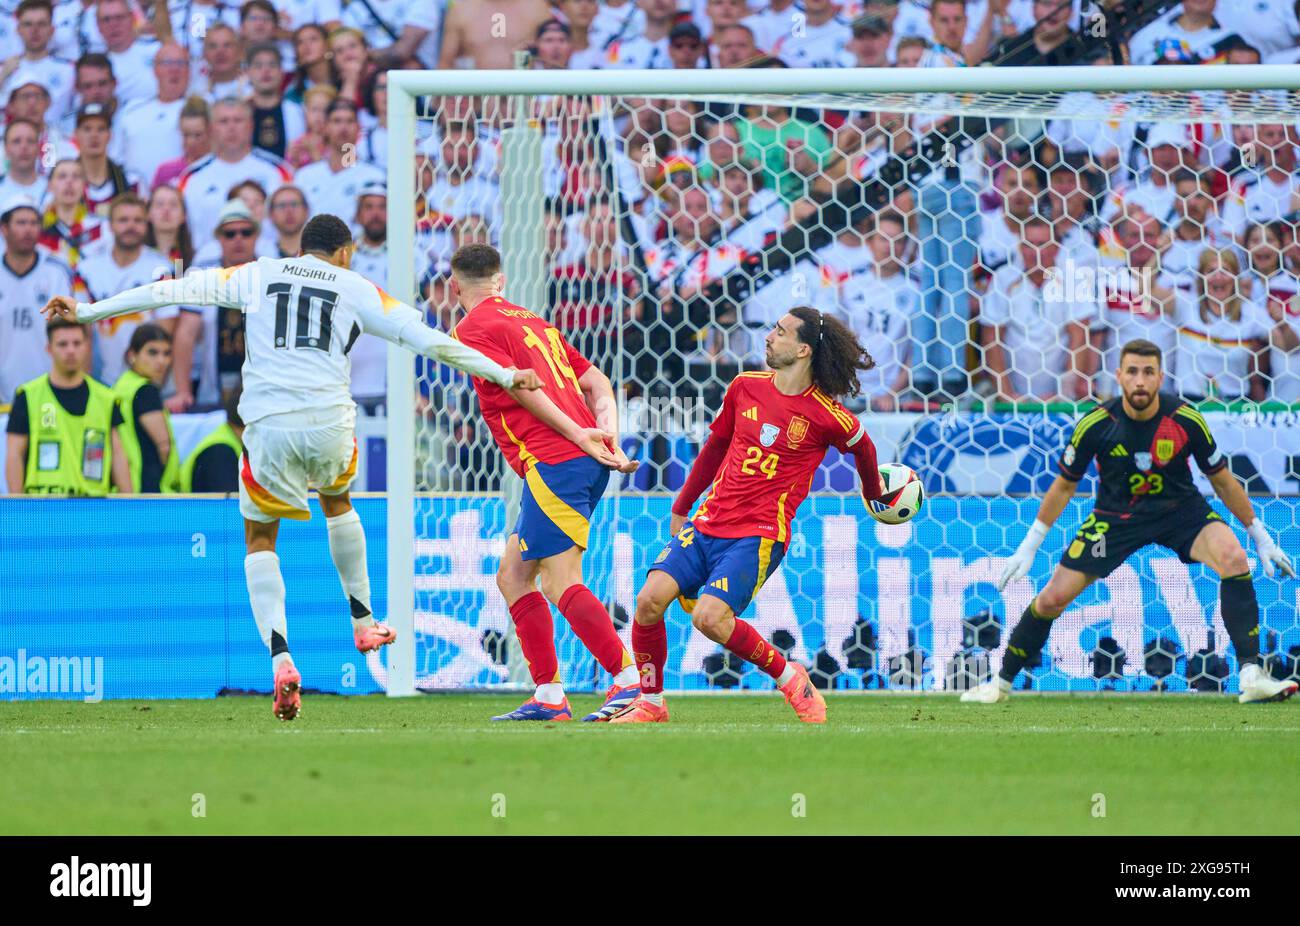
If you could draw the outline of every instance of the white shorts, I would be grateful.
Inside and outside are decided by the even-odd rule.
[[[349,407],[268,416],[247,425],[243,437],[244,453],[240,473],[240,511],[244,518],[260,522],[271,522],[281,518],[307,520],[311,517],[308,505],[308,491],[313,488],[326,496],[347,492],[356,474],[357,450],[354,431],[355,411]]]

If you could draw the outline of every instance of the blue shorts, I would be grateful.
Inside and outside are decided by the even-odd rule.
[[[537,463],[527,471],[519,516],[514,531],[519,537],[522,559],[527,560],[539,559],[565,552],[574,545],[587,549],[590,517],[608,485],[610,470],[589,456],[585,455],[557,464]]]
[[[692,612],[699,594],[709,594],[724,600],[736,616],[740,616],[784,557],[785,544],[764,537],[720,538],[708,536],[694,529],[691,522],[687,522],[678,534],[664,548],[648,571],[662,570],[672,577],[679,585],[679,601],[688,613]]]

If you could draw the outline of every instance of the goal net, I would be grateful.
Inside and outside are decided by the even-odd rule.
[[[907,525],[886,528],[865,515],[851,464],[831,451],[797,517],[784,559],[746,616],[827,689],[959,690],[997,668],[1013,624],[1091,511],[1095,467],[1048,537],[1028,577],[996,590],[1002,565],[1026,532],[1078,416],[1115,393],[1118,345],[1141,336],[1162,347],[1167,389],[1195,403],[1282,549],[1300,554],[1297,497],[1300,486],[1300,332],[1296,75],[1293,68],[1242,67],[900,69],[881,71],[391,73],[389,121],[390,289],[425,306],[431,323],[450,331],[460,315],[449,287],[449,256],[463,243],[489,241],[503,252],[507,297],[545,317],[611,378],[620,399],[622,446],[642,467],[613,481],[593,520],[584,574],[626,638],[643,575],[668,540],[669,509],[733,376],[763,366],[764,336],[790,307],[807,304],[847,321],[877,361],[849,403],[887,460],[918,471],[929,494],[925,509]],[[528,680],[493,573],[517,512],[520,481],[502,464],[464,376],[393,353],[389,363],[389,610],[403,637],[385,668],[389,691],[522,685]],[[1238,665],[1223,627],[1214,574],[1152,545],[1089,589],[1057,621],[1047,650],[1016,684],[1038,690],[1235,690]],[[669,613],[668,689],[766,689],[767,679],[697,633],[676,605]],[[1295,582],[1264,578],[1241,526],[1228,518],[1251,554],[1262,617],[1261,649],[1275,675],[1295,674],[1300,642]],[[561,675],[570,689],[601,689],[609,680],[557,614]],[[1147,448],[1132,448],[1139,479],[1160,469]]]

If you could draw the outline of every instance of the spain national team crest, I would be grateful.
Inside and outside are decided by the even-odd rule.
[[[798,444],[806,437],[809,426],[809,421],[805,418],[796,414],[790,420],[787,431],[787,439],[790,445],[794,445]]]
[[[779,427],[771,424],[763,424],[760,433],[760,443],[765,447],[771,447],[774,443],[780,432]]]
[[[1141,471],[1146,472],[1152,468],[1152,455],[1148,452],[1137,452],[1133,454],[1136,467]]]
[[[1157,439],[1155,443],[1155,458],[1156,462],[1162,465],[1166,464],[1173,458],[1174,452],[1174,441],[1169,439]]]

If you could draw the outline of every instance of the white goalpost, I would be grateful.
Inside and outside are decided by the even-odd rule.
[[[554,294],[581,292],[607,314],[575,308],[565,334],[602,358],[624,401],[624,434],[644,456],[642,476],[614,484],[601,512],[624,526],[594,531],[588,568],[601,578],[597,594],[626,616],[644,569],[667,537],[666,505],[688,466],[695,432],[649,424],[653,411],[686,406],[707,419],[730,374],[754,365],[753,344],[768,305],[808,303],[850,313],[849,287],[862,268],[834,263],[859,246],[841,239],[888,211],[902,215],[917,305],[926,306],[943,273],[926,262],[925,170],[989,169],[989,187],[975,188],[974,209],[996,181],[992,151],[1022,151],[1041,186],[1027,195],[1048,204],[1047,176],[1070,161],[1074,125],[1120,124],[1142,164],[1076,168],[1094,186],[1089,212],[1103,240],[1126,222],[1151,216],[1124,200],[1159,139],[1149,127],[1219,125],[1218,150],[1195,133],[1205,177],[1237,142],[1231,126],[1285,125],[1293,143],[1300,114],[1300,68],[1221,66],[634,71],[390,71],[388,87],[388,290],[450,322],[442,290],[445,258],[454,243],[481,232],[502,251],[509,300],[547,314]],[[883,455],[935,473],[929,511],[903,534],[881,532],[833,466],[799,514],[810,526],[791,541],[781,578],[755,602],[759,630],[788,632],[792,655],[815,666],[830,687],[948,690],[984,673],[1000,658],[1009,626],[1052,565],[1042,556],[1029,579],[996,596],[988,583],[1029,522],[1056,437],[1074,415],[1076,366],[1043,370],[1060,381],[1031,408],[1029,389],[1002,405],[989,341],[950,343],[941,322],[924,335],[912,326],[894,367],[909,391],[931,372],[937,342],[964,359],[974,401],[948,410],[971,418],[943,432],[929,409],[866,401],[860,409]],[[390,346],[387,371],[387,618],[399,638],[386,652],[387,695],[410,696],[422,688],[509,685],[509,620],[486,567],[515,510],[500,498],[519,481],[501,468],[463,385],[416,366],[407,352]],[[1090,677],[1102,635],[1127,653],[1127,667],[1096,678],[1141,687],[1152,674],[1149,654],[1175,641],[1189,687],[1201,679],[1189,666],[1208,636],[1226,648],[1220,617],[1190,600],[1162,602],[1152,614],[1153,582],[1182,575],[1168,561],[1145,560],[1108,581],[1107,596],[1074,609],[1041,671],[1045,691]],[[820,132],[810,161],[744,163],[763,182],[770,220],[723,179],[741,166],[716,154],[734,141],[720,125],[743,106],[750,112],[837,112],[835,129]],[[1266,438],[1230,417],[1212,419],[1222,445],[1258,470],[1257,492],[1289,542],[1300,541],[1294,502],[1300,489],[1300,451],[1281,418]],[[744,688],[744,670],[679,632],[671,687]],[[1259,394],[1206,394],[1233,417],[1246,401],[1260,414],[1290,414],[1286,358],[1277,354]],[[952,300],[971,339],[988,337],[989,275],[965,266]],[[574,282],[600,234],[587,204],[600,200],[618,234],[606,276]],[[1300,641],[1294,597],[1260,593],[1279,654]],[[1157,216],[1170,229],[1190,221],[1206,230],[1204,248],[1241,246],[1238,228],[1221,228],[1228,188],[1209,217]],[[1107,308],[1108,292],[1084,328],[1102,357],[1124,325]],[[562,666],[596,687],[599,677],[560,626]],[[693,219],[699,243],[667,246],[692,234],[681,214],[696,188],[706,193]],[[941,117],[959,117],[940,150],[927,140]],[[906,156],[890,136],[900,122],[918,127]],[[963,242],[988,265],[988,236],[967,231]],[[986,646],[978,624],[986,612],[1004,631]],[[1153,259],[1158,272],[1175,273],[1168,246]],[[444,188],[442,177],[459,168],[468,179]],[[895,177],[893,161],[926,169]],[[1078,524],[1067,513],[1056,534],[1072,534]],[[1195,290],[1195,263],[1177,269]],[[880,344],[903,341],[881,327]]]

